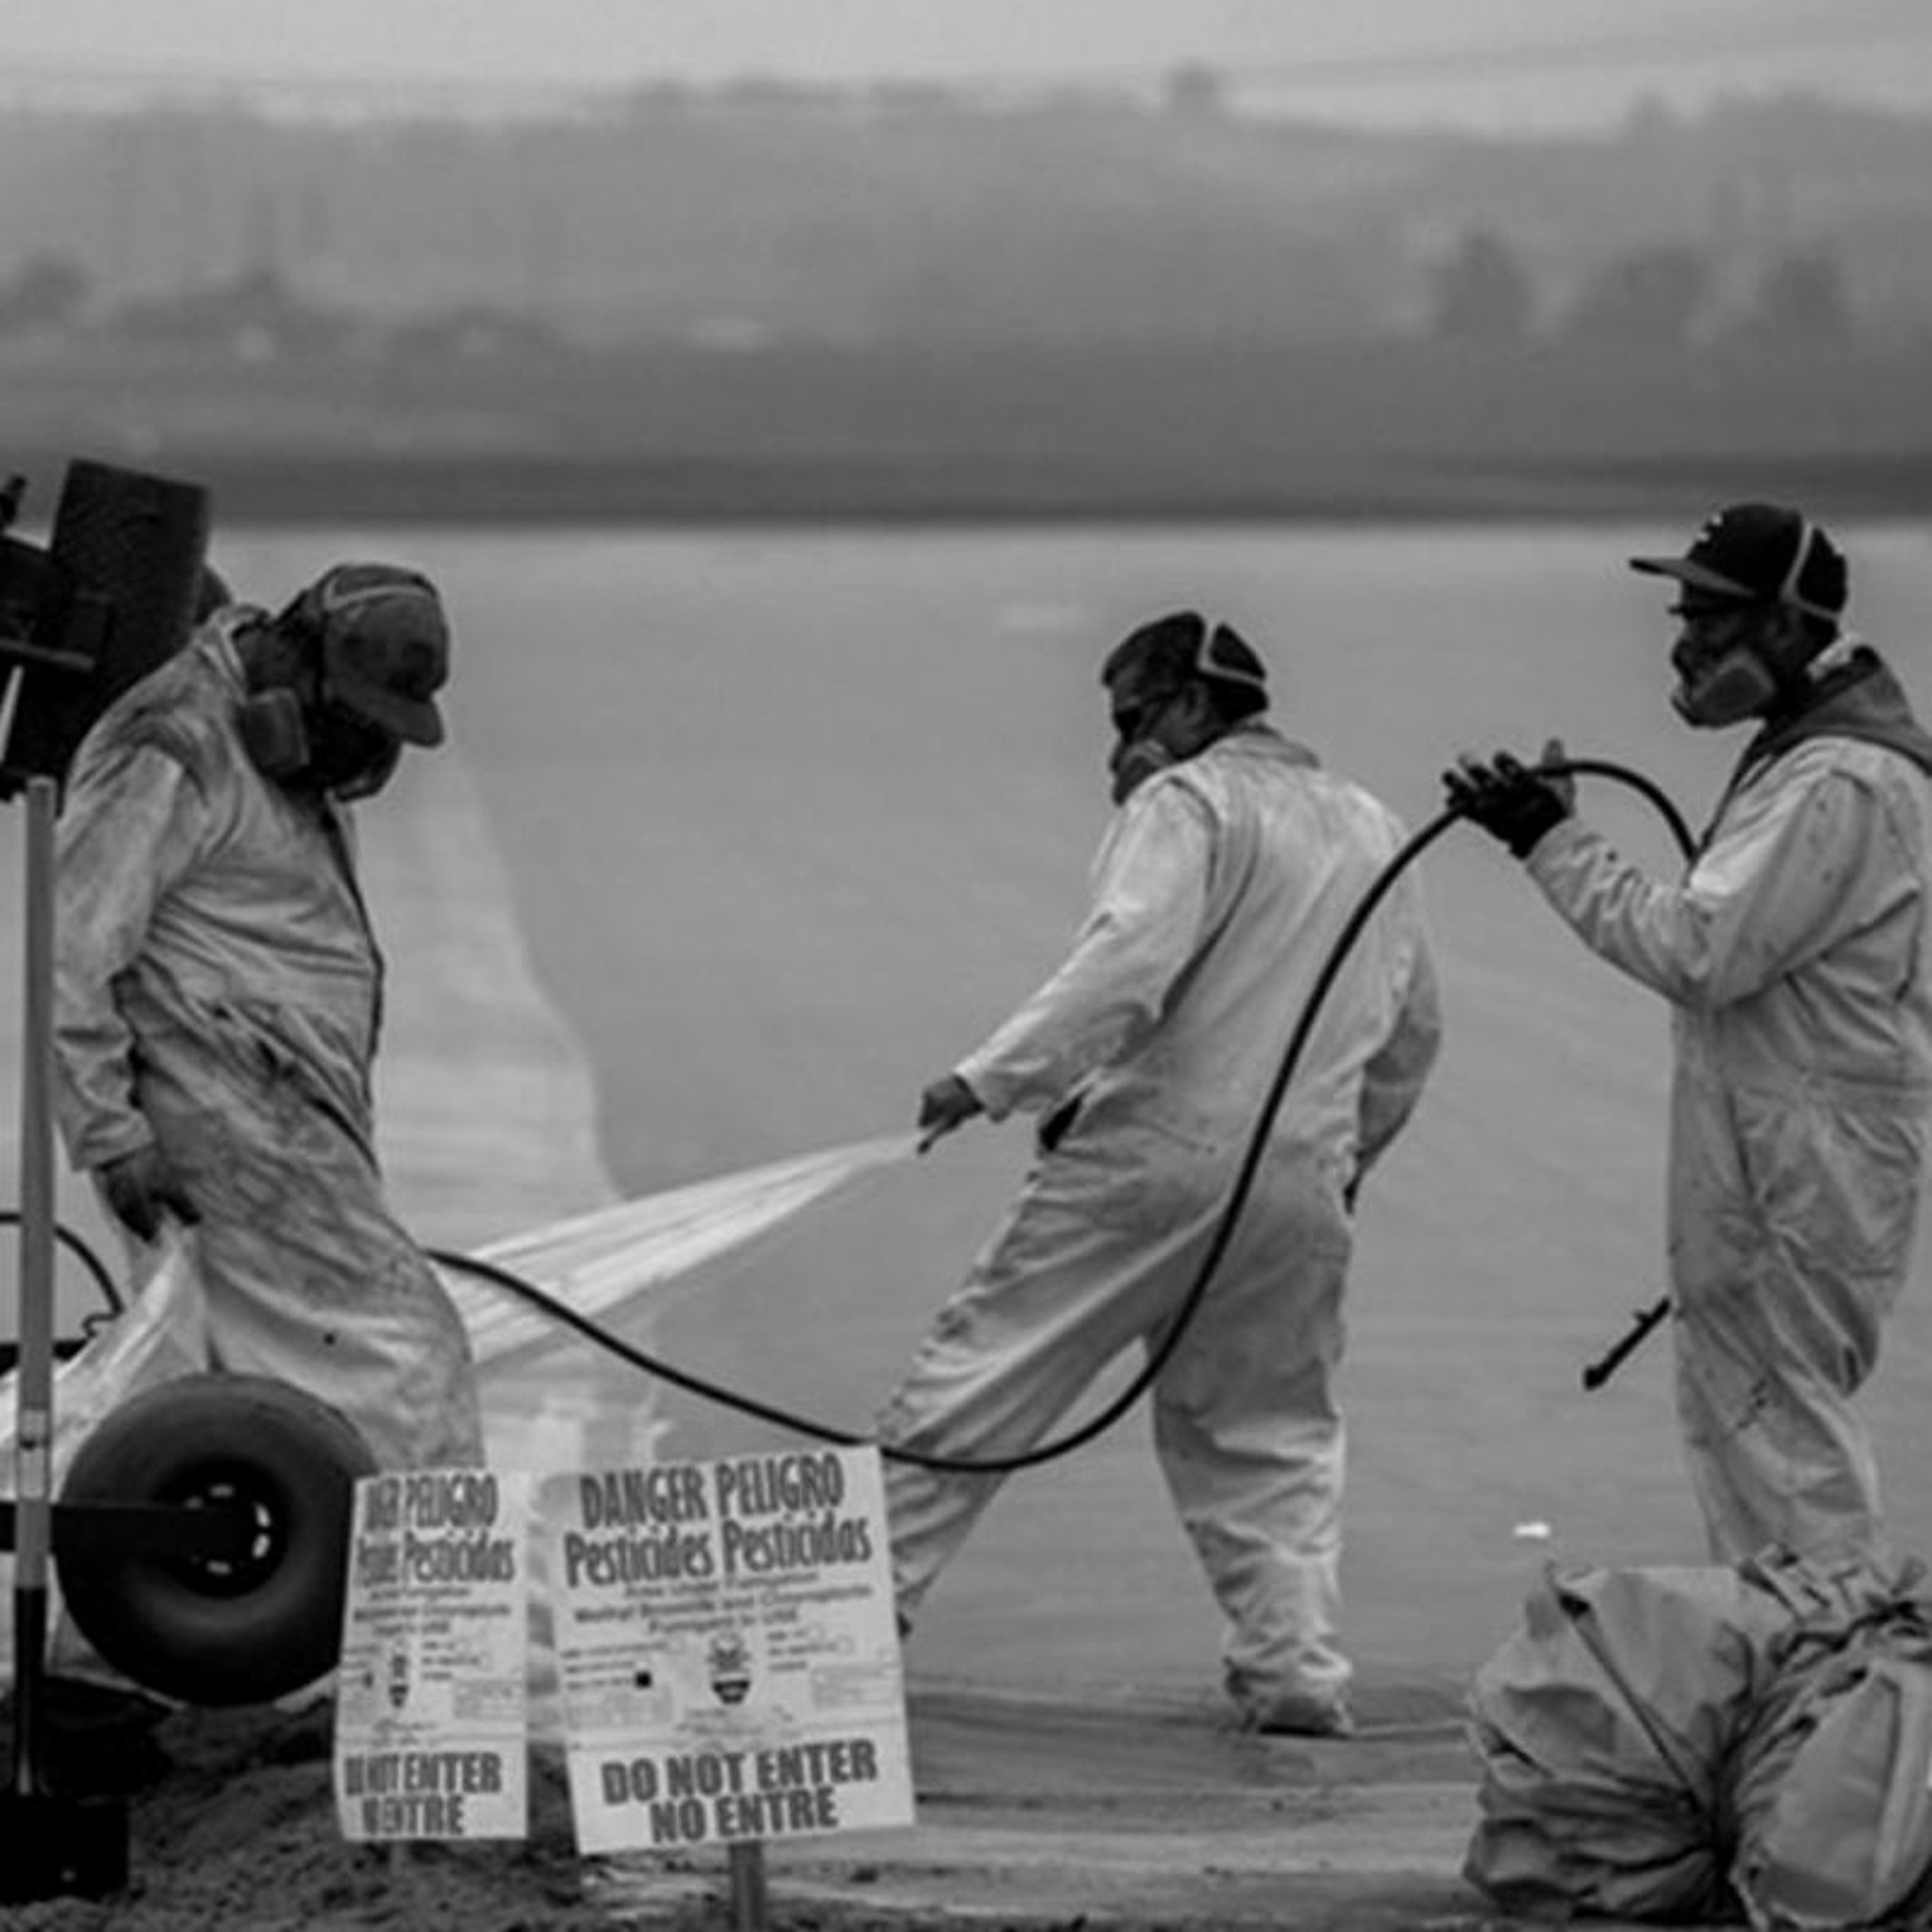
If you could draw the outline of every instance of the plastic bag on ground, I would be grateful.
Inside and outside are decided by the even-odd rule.
[[[1888,1598],[1853,1576],[1840,1603],[1797,1624],[1773,1655],[1778,1682],[1736,1752],[1732,1805],[1738,1833],[1732,1883],[1756,1932],[1821,1932],[1820,1929],[1925,1923],[1932,1897],[1932,1627],[1926,1604],[1900,1590]]]
[[[1727,1838],[1718,1767],[1761,1692],[1766,1646],[1790,1621],[1784,1604],[1730,1569],[1586,1570],[1562,1575],[1551,1568],[1526,1599],[1522,1624],[1476,1675],[1468,1696],[1472,1742],[1483,1764],[1479,1821],[1465,1860],[1464,1876],[1511,1912],[1560,1918],[1581,1912],[1634,1919],[1721,1914],[1725,1903]]]
[[[1822,1564],[1773,1550],[1731,1569],[1550,1574],[1527,1600],[1523,1625],[1479,1672],[1471,1690],[1472,1738],[1483,1764],[1479,1823],[1466,1860],[1465,1876],[1514,1912],[1556,1918],[1585,1912],[1652,1922],[1748,1916],[1757,1932],[1801,1932],[1932,1922],[1932,1606],[1916,1595],[1916,1571],[1894,1574],[1860,1561]]]

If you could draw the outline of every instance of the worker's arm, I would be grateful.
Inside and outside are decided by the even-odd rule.
[[[1752,994],[1801,967],[1876,914],[1887,896],[1909,884],[1912,869],[1899,864],[1881,802],[1869,786],[1853,774],[1825,766],[1787,780],[1783,796],[1715,838],[1682,884],[1657,881],[1621,858],[1604,837],[1573,819],[1558,826],[1538,843],[1526,868],[1551,904],[1590,947],[1612,964],[1680,1005],[1712,1010]]]
[[[1212,851],[1212,832],[1205,806],[1184,783],[1158,778],[1140,788],[1118,813],[1096,860],[1091,908],[1065,962],[1019,1010],[955,1070],[955,1075],[994,1119],[1018,1108],[1046,1108],[1066,1097],[1093,1070],[1117,1058],[1159,1022],[1170,991],[1198,944]]]
[[[76,1168],[95,1168],[149,1146],[153,1136],[135,1103],[131,1036],[118,1003],[116,980],[140,956],[158,902],[194,858],[205,815],[200,794],[179,760],[148,743],[116,748],[78,764],[57,821],[54,1043],[58,1116],[69,1153]]]
[[[1354,1185],[1360,1182],[1408,1121],[1439,1054],[1443,1033],[1438,982],[1426,938],[1418,925],[1400,1005],[1390,1032],[1364,1068],[1358,1108]]]

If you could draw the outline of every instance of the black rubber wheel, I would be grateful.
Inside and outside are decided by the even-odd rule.
[[[92,1548],[59,1555],[57,1582],[76,1624],[104,1659],[145,1688],[189,1703],[218,1707],[268,1701],[315,1682],[338,1660],[355,1480],[376,1472],[376,1462],[362,1434],[335,1408],[274,1378],[215,1373],[187,1377],[142,1393],[112,1412],[78,1449],[60,1493],[61,1503],[243,1506],[256,1528],[247,1555],[234,1562]]]

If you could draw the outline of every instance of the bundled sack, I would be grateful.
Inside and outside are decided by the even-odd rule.
[[[1927,1605],[1901,1583],[1889,1597],[1856,1588],[1837,1605],[1814,1606],[1773,1648],[1774,1687],[1739,1746],[1732,1774],[1737,1837],[1732,1882],[1756,1932],[1821,1932],[1822,1929],[1932,1922],[1932,1628]]]
[[[1748,1916],[1759,1932],[1813,1932],[1887,1924],[1932,1924],[1932,1793],[1925,1788],[1932,1742],[1932,1609],[1913,1594],[1916,1572],[1894,1576],[1861,1562],[1820,1564],[1774,1550],[1730,1568],[1550,1573],[1526,1601],[1524,1624],[1478,1674],[1471,1690],[1472,1740],[1484,1765],[1478,1821],[1464,1875],[1511,1911],[1544,1918],[1588,1912],[1645,1921]]]
[[[1483,1766],[1478,1825],[1464,1862],[1464,1876],[1512,1913],[1559,1918],[1579,1912],[1637,1920],[1726,1916],[1731,1828],[1720,1768],[1767,1688],[1766,1662],[1773,1641],[1791,1622],[1787,1603],[1736,1570],[1719,1568],[1558,1572],[1552,1566],[1526,1599],[1522,1624],[1476,1675],[1468,1696],[1472,1742]]]

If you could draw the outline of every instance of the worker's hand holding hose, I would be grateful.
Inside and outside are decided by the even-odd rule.
[[[97,1173],[107,1206],[116,1218],[141,1240],[151,1244],[160,1237],[165,1221],[170,1217],[184,1225],[193,1225],[200,1220],[200,1213],[169,1161],[158,1148],[151,1144],[102,1164]]]
[[[984,1111],[982,1104],[968,1084],[956,1073],[950,1073],[928,1084],[921,1094],[918,1116],[919,1152],[924,1154],[939,1139],[968,1119]]]
[[[1486,763],[1466,753],[1459,756],[1456,766],[1442,775],[1448,804],[1501,842],[1517,859],[1526,859],[1546,833],[1575,812],[1575,786],[1571,778],[1527,767],[1507,752],[1498,752]],[[1553,738],[1546,742],[1540,762],[1546,766],[1559,766],[1568,760],[1562,741]]]

